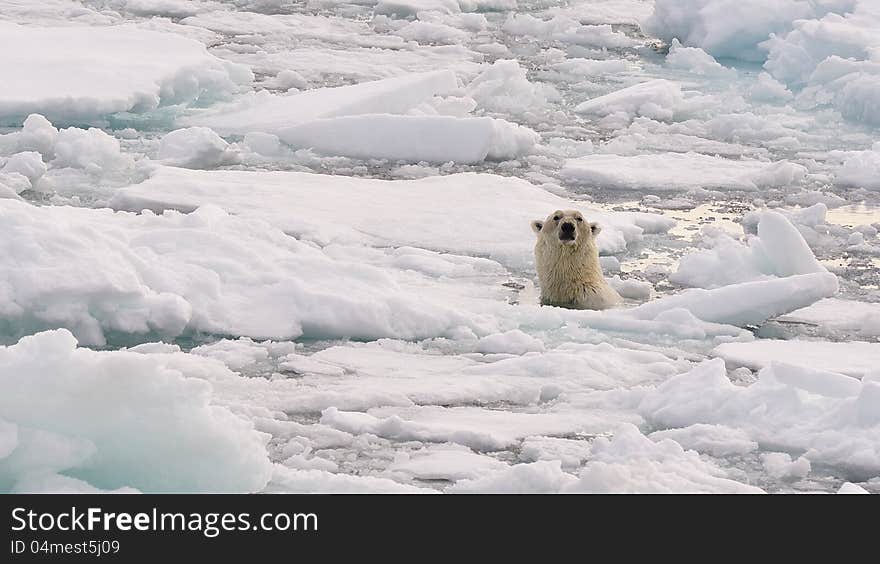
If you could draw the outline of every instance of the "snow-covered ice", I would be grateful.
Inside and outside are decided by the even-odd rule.
[[[830,336],[852,334],[860,335],[864,337],[875,337],[880,336],[880,304],[829,298],[820,301],[806,308],[800,309],[781,317],[780,320],[789,322],[811,324],[817,326],[822,333]]]
[[[788,186],[802,179],[806,171],[802,166],[784,161],[769,163],[758,161],[732,160],[695,153],[662,153],[658,154],[627,156],[604,154],[590,155],[567,161],[561,174],[574,183],[609,189],[649,190],[656,191],[689,190],[701,188],[755,191],[761,188]]]
[[[747,343],[726,343],[716,348],[714,352],[734,366],[747,366],[756,370],[777,361],[809,368],[813,368],[860,377],[876,369],[880,362],[880,344],[864,342],[820,342],[801,340],[765,340]]]
[[[2,210],[4,229],[2,263],[6,276],[2,315],[15,335],[46,327],[67,327],[85,344],[105,345],[107,332],[175,337],[189,330],[267,338],[326,337],[388,337],[423,338],[475,324],[464,313],[440,304],[433,312],[419,296],[417,273],[409,295],[388,272],[374,266],[335,259],[324,252],[287,236],[265,223],[233,216],[208,205],[190,214],[168,213],[161,216],[64,207],[39,207],[4,199]],[[364,295],[358,295],[351,282],[358,278]],[[55,226],[37,237],[43,223]],[[448,327],[439,330],[438,322]]]
[[[210,127],[222,135],[247,133],[253,131],[271,133],[315,120],[355,115],[402,114],[437,95],[448,93],[457,88],[456,75],[449,71],[436,71],[334,88],[316,89],[303,92],[283,95],[271,95],[265,91],[259,92],[232,103],[203,111],[180,121],[186,124]]]
[[[0,72],[4,77],[4,86],[0,93],[0,123],[7,125],[18,123],[30,113],[41,113],[54,122],[81,123],[123,112],[146,112],[160,107],[197,102],[204,103],[230,95],[248,84],[253,77],[250,69],[215,57],[199,42],[176,34],[153,31],[132,25],[47,27],[0,22],[0,33],[8,45],[15,45],[16,49],[3,49],[0,55]]]
[[[278,137],[292,148],[311,149],[319,153],[367,159],[367,158],[440,163],[451,161],[468,164],[478,163],[487,159],[499,161],[513,159],[529,153],[537,140],[537,135],[527,128],[502,120],[486,117],[422,116],[398,116],[387,114],[351,116],[317,120],[279,130]]]
[[[3,415],[4,445],[0,467],[0,482],[4,490],[22,488],[19,483],[57,474],[80,480],[104,490],[128,486],[144,491],[226,491],[241,492],[258,491],[266,485],[272,472],[265,445],[269,436],[255,430],[253,424],[234,415],[227,409],[211,404],[211,386],[194,370],[162,363],[163,357],[129,352],[99,352],[77,347],[75,338],[65,329],[24,337],[16,346],[0,347],[2,394],[0,409]],[[205,362],[202,370],[216,373],[218,378],[235,376],[221,364]],[[189,464],[192,453],[198,453],[201,464]]]
[[[671,228],[675,222],[659,215],[644,213],[611,213],[586,207],[548,192],[521,180],[491,175],[434,176],[412,181],[390,181],[286,172],[192,171],[164,166],[156,170],[147,181],[120,190],[112,203],[115,208],[135,211],[175,209],[187,212],[206,204],[215,204],[236,215],[262,219],[291,234],[322,244],[330,242],[354,242],[378,245],[406,245],[462,254],[479,255],[521,266],[533,261],[532,250],[534,236],[529,226],[530,221],[555,209],[579,207],[589,219],[601,223],[603,230],[599,237],[600,251],[610,254],[624,251],[628,245],[640,241],[645,233],[661,233]],[[503,214],[496,211],[500,198],[510,210]]]

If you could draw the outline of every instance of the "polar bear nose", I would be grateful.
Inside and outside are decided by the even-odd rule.
[[[561,229],[563,233],[573,233],[575,229],[574,223],[570,223],[566,222],[561,225]]]

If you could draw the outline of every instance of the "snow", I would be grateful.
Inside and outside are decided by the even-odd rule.
[[[689,289],[681,293],[643,304],[624,313],[640,319],[655,319],[658,315],[678,309],[684,309],[703,321],[741,326],[761,323],[773,317],[799,309],[836,293],[839,287],[837,277],[830,273],[812,273],[779,278],[738,283],[709,290],[701,289]]]
[[[854,301],[835,298],[828,298],[805,308],[797,310],[778,319],[781,321],[811,324],[816,326],[826,335],[857,334],[863,337],[875,337],[880,336],[880,304]]]
[[[415,41],[421,43],[456,44],[465,40],[469,35],[465,32],[444,24],[419,21],[413,21],[393,33],[408,41]]]
[[[206,125],[225,135],[259,132],[273,134],[293,149],[311,149],[321,154],[367,159],[388,159],[397,161],[446,163],[450,161],[467,164],[491,160],[508,160],[530,153],[539,136],[529,129],[501,119],[450,115],[401,115],[433,100],[436,95],[448,93],[457,87],[455,74],[448,71],[436,71],[335,88],[320,89],[279,96],[271,95],[255,96],[226,110],[212,110],[181,120],[185,123]],[[485,101],[489,95],[483,92],[478,98]]]
[[[880,344],[856,341],[850,342],[821,342],[801,340],[763,340],[749,343],[728,343],[721,345],[714,350],[714,354],[735,365],[757,369],[778,361],[803,367],[860,377],[875,369],[880,361]]]
[[[746,454],[759,448],[758,443],[750,439],[749,435],[743,430],[722,425],[696,424],[682,428],[661,430],[653,432],[648,436],[655,441],[666,439],[672,439],[684,448],[702,453],[706,453],[716,457],[726,457]]]
[[[751,88],[749,93],[752,98],[759,101],[776,102],[786,102],[794,98],[793,94],[787,86],[776,80],[769,74],[765,72],[761,72],[758,77],[756,82]]]
[[[415,16],[418,12],[425,11],[439,12],[450,14],[458,13],[462,10],[458,0],[379,0],[375,4],[375,13],[380,14],[402,16]]]
[[[216,207],[206,206],[191,214],[167,213],[162,216],[60,207],[38,207],[5,199],[0,210],[4,218],[3,263],[11,274],[4,289],[6,300],[0,316],[23,327],[68,327],[83,343],[105,345],[108,332],[174,337],[190,330],[257,337],[292,338],[301,336],[422,337],[445,333],[436,323],[446,325],[448,331],[471,324],[462,313],[438,304],[436,310],[416,295],[416,286],[407,294],[392,277],[379,268],[337,260],[319,250],[288,237],[263,222],[231,216]],[[57,228],[37,236],[44,221]],[[350,282],[360,278],[360,294]],[[331,290],[345,280],[345,289]]]
[[[388,469],[393,472],[400,472],[421,480],[441,480],[454,481],[477,478],[487,473],[507,468],[506,464],[488,456],[477,454],[465,448],[451,444],[425,448],[394,462]]]
[[[654,12],[644,23],[645,30],[673,43],[677,40],[690,47],[700,48],[715,56],[761,63],[774,79],[802,90],[796,96],[800,107],[833,107],[846,118],[876,125],[877,86],[880,81],[880,70],[872,54],[880,44],[875,32],[880,19],[880,11],[874,2],[863,0],[844,0],[829,2],[794,0],[777,0],[769,4],[758,0],[737,1],[731,0],[658,0]],[[759,97],[788,99],[793,96],[781,84],[769,82],[768,77],[760,82]]]
[[[402,408],[390,407],[370,409],[367,413],[341,411],[334,408],[325,409],[321,415],[321,423],[336,429],[357,435],[370,434],[390,439],[431,442],[454,442],[478,451],[491,451],[504,449],[531,435],[555,435],[594,431],[600,426],[608,423],[608,418],[595,414],[563,413],[522,413],[484,410],[476,408],[462,407],[447,408],[436,406]]]
[[[530,437],[523,441],[519,457],[523,462],[552,461],[559,461],[563,469],[568,470],[577,469],[590,457],[591,449],[590,443],[586,440],[579,440],[551,437]]]
[[[410,75],[333,88],[322,88],[284,95],[274,95],[264,92],[178,120],[184,124],[210,127],[220,135],[244,134],[250,132],[276,133],[280,130],[319,119],[368,114],[401,114],[438,95],[445,94],[459,87],[455,74],[445,70]]]
[[[835,182],[840,185],[858,187],[873,190],[880,190],[880,153],[880,143],[875,143],[870,150],[848,152],[835,177]]]
[[[58,130],[54,127],[50,121],[40,114],[31,114],[24,119],[21,131],[8,134],[3,136],[4,139],[11,139],[20,150],[24,151],[26,150],[37,151],[46,159],[54,157],[54,147],[57,140]]]
[[[584,493],[761,493],[761,489],[731,479],[726,472],[719,467],[700,458],[696,451],[686,450],[672,439],[661,439],[656,442],[645,436],[634,426],[629,425],[618,431],[611,440],[599,436],[593,443],[592,455],[581,472],[577,482],[567,487],[566,491]]]
[[[511,14],[503,26],[504,31],[514,36],[524,36],[546,41],[552,40],[575,45],[583,45],[614,49],[634,47],[639,43],[622,33],[614,31],[611,25],[606,24],[594,25],[584,25],[569,17],[561,15],[556,16],[549,20],[543,20],[527,14]]]
[[[642,300],[646,300],[650,298],[652,293],[653,285],[649,282],[631,279],[623,280],[618,274],[606,280],[623,298],[629,299]]]
[[[121,112],[145,112],[164,106],[223,98],[237,91],[253,79],[250,70],[222,60],[208,53],[201,43],[175,34],[155,32],[130,25],[87,27],[78,26],[58,27],[23,26],[0,21],[0,34],[16,49],[4,49],[0,56],[0,72],[4,77],[4,87],[0,94],[0,123],[17,124],[30,113],[41,113],[53,122],[78,123]]]
[[[533,83],[528,80],[526,71],[514,60],[496,60],[492,65],[488,65],[481,73],[468,84],[465,90],[466,94],[474,100],[479,108],[495,112],[506,112],[518,115],[541,110],[547,106],[548,100],[558,96],[558,92],[553,88],[546,85]]]
[[[28,178],[18,173],[0,173],[0,198],[5,199],[19,199],[18,194],[33,188]]]
[[[674,108],[682,103],[683,97],[680,84],[663,79],[654,79],[620,89],[604,95],[593,98],[576,106],[575,111],[579,113],[606,116],[617,114],[625,114],[631,119],[636,116],[642,116],[660,120],[671,120],[674,114]]]
[[[116,209],[160,211],[166,209],[189,211],[202,205],[213,204],[239,216],[265,220],[287,233],[323,244],[331,242],[364,243],[378,246],[405,245],[458,254],[483,255],[507,263],[521,265],[533,263],[534,237],[528,222],[555,209],[579,208],[591,220],[599,221],[603,229],[599,237],[600,252],[609,253],[619,252],[642,238],[642,233],[664,232],[673,226],[673,221],[661,216],[643,213],[611,213],[594,210],[552,194],[521,180],[474,174],[433,177],[409,181],[385,181],[285,172],[191,171],[162,166],[147,181],[120,190],[112,204]],[[499,200],[505,201],[506,214],[495,213]]]
[[[723,233],[711,240],[712,249],[703,251],[695,251],[681,258],[677,271],[670,275],[670,281],[681,285],[705,288],[715,288],[748,281],[806,274],[827,272],[826,268],[819,263],[799,231],[783,214],[773,211],[765,211],[758,215],[757,236],[748,239],[748,245],[744,245]]]
[[[733,70],[723,66],[716,61],[714,57],[698,47],[686,47],[682,46],[678,39],[673,39],[666,60],[667,65],[671,67],[688,71],[697,74],[725,78],[729,78]]]
[[[875,382],[858,382],[853,395],[838,386],[826,386],[825,390],[834,390],[834,394],[828,395],[814,385],[814,377],[803,389],[798,380],[781,381],[775,377],[780,365],[772,365],[762,369],[756,382],[748,386],[736,386],[728,378],[723,360],[716,359],[699,365],[692,370],[668,380],[641,398],[638,410],[656,425],[672,428],[692,425],[696,423],[717,424],[740,428],[761,445],[771,445],[775,451],[802,452],[811,464],[831,464],[840,468],[848,479],[874,475],[880,466],[880,445],[876,432],[878,421],[875,412],[880,389]],[[785,367],[785,371],[792,375],[803,373],[804,367]],[[801,346],[798,353],[810,350],[808,346]]]
[[[492,354],[503,353],[521,355],[530,352],[543,352],[545,348],[543,342],[519,330],[512,330],[507,332],[488,335],[480,339],[477,345],[476,351],[481,353]]]
[[[469,494],[481,493],[486,494],[524,494],[557,493],[567,486],[576,481],[575,477],[562,471],[560,461],[539,461],[532,463],[517,464],[505,470],[497,471],[486,476],[470,480],[464,480],[449,489],[450,493]]]
[[[684,45],[700,47],[716,57],[738,58],[748,61],[763,61],[763,53],[757,45],[772,33],[786,32],[795,20],[809,17],[815,13],[810,3],[797,0],[777,0],[769,3],[762,0],[655,0],[653,13],[644,23],[644,30],[669,41],[677,37]]]
[[[211,168],[235,160],[229,149],[229,144],[209,128],[201,127],[191,127],[172,131],[162,137],[157,154],[158,159],[170,165],[191,168]]]
[[[33,151],[24,151],[12,155],[3,162],[0,172],[7,174],[20,174],[26,177],[33,186],[39,178],[45,174],[48,169],[47,165],[43,161],[40,153]]]
[[[293,148],[309,148],[323,154],[353,157],[441,163],[450,161],[467,164],[481,162],[486,159],[497,160],[513,159],[529,153],[538,139],[537,134],[526,128],[503,120],[486,117],[460,118],[449,116],[399,116],[386,114],[341,117],[317,120],[278,130],[278,137]]]
[[[55,159],[52,161],[54,166],[80,168],[96,174],[103,174],[107,172],[131,166],[131,157],[121,154],[119,141],[97,128],[82,129],[71,127],[59,130],[54,146]]]
[[[681,191],[703,188],[750,191],[771,187],[786,186],[800,181],[807,171],[803,166],[785,161],[772,163],[744,160],[734,160],[688,152],[625,156],[610,154],[594,154],[567,161],[560,174],[572,183],[622,190]]]
[[[0,0],[0,33],[12,46],[0,58],[0,212],[0,492],[111,493],[213,491],[281,493],[876,492],[880,452],[878,175],[878,6],[870,0],[579,0],[567,3],[502,0],[234,0],[119,0],[100,2]],[[625,301],[610,311],[581,311],[540,305],[530,221],[573,207],[600,224],[600,267]]]
[[[762,455],[762,463],[764,468],[770,476],[779,479],[797,479],[805,477],[811,470],[811,465],[808,459],[803,456],[793,461],[790,455],[783,453],[770,452]]]
[[[848,118],[868,123],[878,124],[875,114],[877,103],[876,86],[880,72],[872,54],[880,44],[874,32],[880,20],[880,12],[874,2],[849,0],[843,7],[826,14],[815,13],[813,17],[793,22],[789,33],[773,36],[761,46],[768,51],[765,67],[774,77],[791,85],[804,88],[798,96],[798,102],[804,105],[831,105]]]
[[[849,482],[845,482],[839,489],[837,493],[840,494],[869,494],[869,492],[860,486],[856,484]]]
[[[253,492],[264,488],[272,472],[265,448],[268,436],[256,431],[252,425],[224,408],[210,404],[211,386],[187,370],[162,362],[162,358],[130,352],[99,352],[77,347],[75,338],[65,329],[28,336],[15,345],[0,348],[0,407],[7,435],[14,428],[18,440],[0,461],[0,488],[7,490],[23,479],[60,474],[84,481],[103,490],[129,486],[145,492]],[[221,378],[233,376],[221,364],[209,363],[204,366]]]

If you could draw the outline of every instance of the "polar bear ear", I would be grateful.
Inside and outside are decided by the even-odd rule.
[[[601,232],[601,228],[598,223],[594,222],[589,223],[592,235],[592,236],[596,236]]]
[[[543,221],[537,220],[535,220],[531,222],[532,231],[533,230],[536,234],[540,233],[541,230],[543,226]]]

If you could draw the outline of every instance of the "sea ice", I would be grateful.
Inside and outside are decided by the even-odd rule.
[[[437,95],[449,93],[459,87],[455,73],[447,70],[419,73],[381,80],[334,88],[322,88],[284,95],[274,95],[264,92],[251,95],[232,103],[211,108],[179,120],[184,125],[208,126],[221,135],[242,135],[249,132],[275,133],[282,129],[320,119],[367,114],[402,114]]]
[[[767,162],[748,160],[732,160],[689,152],[681,153],[644,154],[632,156],[623,156],[611,154],[595,154],[568,160],[561,172],[562,177],[575,184],[622,190],[681,191],[701,188],[750,191],[777,186],[788,186],[803,179],[806,170],[803,166],[785,161]]]
[[[193,171],[162,166],[147,181],[119,190],[112,204],[115,208],[135,211],[175,209],[187,212],[210,203],[237,215],[265,220],[287,233],[324,245],[331,242],[420,247],[438,251],[487,257],[518,267],[533,263],[534,236],[528,222],[557,209],[580,208],[590,220],[598,221],[603,229],[598,239],[600,252],[610,254],[624,251],[628,245],[640,241],[643,233],[665,232],[675,223],[667,217],[647,213],[610,213],[596,210],[550,193],[522,180],[491,175],[467,174],[433,177],[410,181],[390,181],[288,172]],[[505,214],[496,213],[500,202],[504,202]]]
[[[31,482],[22,489],[33,489],[34,477],[61,474],[104,490],[129,486],[145,492],[252,492],[262,490],[273,472],[264,446],[269,436],[256,431],[251,423],[211,403],[211,386],[188,371],[166,366],[162,356],[120,351],[94,351],[76,346],[76,339],[64,329],[27,336],[14,345],[0,348],[0,411],[4,422],[0,433],[0,490],[12,489],[22,480]],[[222,364],[204,358],[201,369],[214,372],[219,379],[235,377]]]
[[[0,72],[4,77],[4,86],[0,93],[0,123],[10,125],[19,123],[32,112],[42,114],[52,121],[66,124],[87,122],[120,112],[144,112],[164,106],[220,99],[238,91],[252,80],[253,76],[249,69],[212,56],[201,43],[175,34],[145,30],[134,25],[44,27],[32,25],[24,26],[0,21],[0,36],[16,49],[4,49],[0,55]]]

